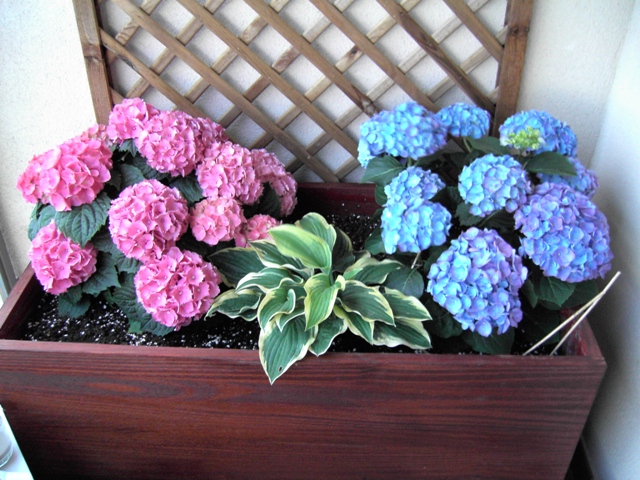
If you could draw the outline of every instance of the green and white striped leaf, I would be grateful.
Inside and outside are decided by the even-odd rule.
[[[283,268],[275,268],[269,267],[257,272],[249,273],[238,282],[236,289],[238,291],[248,288],[258,287],[261,290],[266,293],[271,290],[278,287],[286,280],[293,284],[301,284],[305,281],[300,277]]]
[[[317,333],[317,327],[306,331],[304,319],[298,318],[286,324],[282,331],[277,326],[275,321],[270,322],[261,330],[259,341],[260,361],[269,379],[271,384],[285,372],[289,369],[291,365],[305,356],[309,347],[315,340]]]
[[[387,259],[380,261],[371,257],[363,257],[346,270],[344,275],[346,280],[356,280],[368,285],[378,285],[385,282],[389,274],[403,267],[403,265],[398,261]]]
[[[373,344],[374,322],[365,320],[362,316],[357,313],[348,311],[337,305],[334,308],[334,312],[337,317],[345,321],[349,330],[356,335],[361,337],[371,344]]]
[[[274,318],[280,330],[282,330],[287,323],[294,319],[304,315],[304,298],[299,298],[296,300],[296,304],[293,311],[289,313],[285,313],[277,314]]]
[[[389,347],[394,347],[400,345],[405,345],[411,348],[418,349],[427,349],[431,347],[430,338],[421,321],[417,320],[410,320],[397,318],[395,327],[378,322],[375,323],[373,345],[383,345]]]
[[[258,307],[263,297],[261,293],[257,291],[247,289],[240,292],[233,290],[227,291],[217,296],[207,314],[207,317],[211,316],[216,313],[221,313],[229,317],[234,318],[241,317],[248,321],[256,319]]]
[[[316,269],[329,269],[331,266],[331,248],[324,239],[301,228],[290,224],[285,224],[272,228],[269,232],[275,243],[279,251],[283,254],[300,260],[306,267]]]
[[[284,313],[290,313],[294,310],[296,303],[296,293],[294,289],[286,289],[275,289],[268,292],[261,302],[258,308],[258,318],[261,328],[265,328],[268,322],[272,320],[277,314]]]
[[[397,290],[387,288],[383,294],[383,295],[388,302],[393,312],[393,314],[396,324],[399,319],[406,320],[414,320],[421,321],[431,320],[431,316],[424,305],[416,298],[412,296],[408,296]]]
[[[264,266],[276,268],[287,268],[295,271],[301,276],[307,280],[313,273],[313,269],[306,266],[297,258],[293,258],[280,252],[278,248],[274,242],[270,240],[260,240],[251,242],[251,246],[254,248],[257,255]]]
[[[312,328],[327,319],[332,311],[339,291],[345,289],[345,282],[343,277],[339,276],[333,284],[330,276],[323,273],[319,273],[310,278],[305,284],[304,288],[306,293],[306,297],[304,301],[306,324],[307,329]]]
[[[312,353],[317,356],[324,354],[329,348],[336,337],[346,331],[348,327],[347,322],[343,319],[333,316],[329,316],[325,321],[318,325],[318,332],[314,342],[310,345],[309,350]]]
[[[212,261],[222,275],[224,282],[227,286],[235,287],[242,278],[251,273],[258,272],[265,268],[265,264],[262,263],[256,251],[252,248],[244,248],[237,247],[233,248],[228,248],[215,252],[211,257]]]
[[[335,228],[331,225],[320,215],[316,213],[309,213],[297,222],[296,225],[308,232],[319,237],[325,241],[329,247],[331,251],[335,245],[337,234]]]
[[[341,229],[336,229],[336,239],[335,244],[332,250],[332,269],[336,272],[342,272],[352,264],[355,260],[355,256],[351,240]]]
[[[360,282],[353,280],[347,280],[344,291],[339,294],[343,306],[346,311],[359,313],[365,320],[372,321],[380,321],[391,325],[395,324],[393,316],[393,312],[388,302],[376,287],[370,287]]]

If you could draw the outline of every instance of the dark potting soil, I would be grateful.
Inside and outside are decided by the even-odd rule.
[[[249,322],[240,318],[234,319],[219,315],[211,318],[204,318],[165,336],[159,336],[149,333],[128,333],[129,324],[126,315],[119,309],[98,297],[85,314],[76,318],[61,317],[58,313],[58,301],[56,296],[44,293],[28,322],[21,338],[22,340],[85,343],[214,348],[257,349],[260,329],[256,321]],[[354,214],[326,216],[328,221],[342,229],[352,240],[354,249],[363,250],[365,240],[378,224],[372,223],[370,217]],[[361,338],[348,331],[335,339],[329,351],[336,352],[370,352],[425,353],[403,346],[393,348],[372,346]],[[433,346],[427,353],[473,353],[471,349],[458,338],[443,340],[432,335]],[[514,347],[514,353],[524,352],[530,345],[518,342]],[[546,349],[538,349],[537,354],[544,354]]]

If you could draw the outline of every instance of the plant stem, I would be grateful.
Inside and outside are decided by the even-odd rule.
[[[412,263],[411,267],[412,271],[414,268],[421,256],[422,252],[418,252]]]

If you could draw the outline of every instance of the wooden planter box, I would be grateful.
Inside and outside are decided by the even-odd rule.
[[[111,478],[141,479],[216,478],[303,479],[520,478],[563,479],[605,370],[605,362],[586,322],[576,330],[564,356],[550,357],[329,353],[319,359],[311,356],[296,364],[271,387],[254,351],[33,342],[13,340],[42,291],[28,267],[0,313],[0,400],[35,478]],[[370,185],[305,185],[300,194],[318,212],[356,211],[372,213]]]

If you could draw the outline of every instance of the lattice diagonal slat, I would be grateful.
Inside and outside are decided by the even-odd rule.
[[[111,106],[126,97],[141,97],[160,108],[177,108],[196,116],[208,116],[225,127],[234,140],[250,148],[266,148],[274,153],[302,180],[334,182],[358,178],[357,148],[359,125],[374,113],[411,99],[434,111],[455,101],[470,101],[494,113],[496,125],[515,111],[533,0],[73,0],[98,121],[106,123]]]

